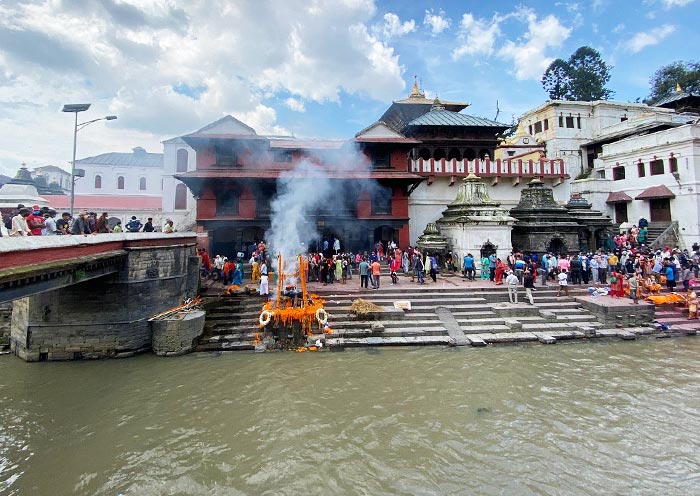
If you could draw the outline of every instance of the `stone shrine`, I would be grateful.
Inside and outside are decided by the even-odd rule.
[[[607,215],[600,211],[592,209],[592,205],[579,193],[573,193],[569,201],[565,207],[569,212],[570,216],[579,224],[579,251],[586,253],[601,248],[612,249],[611,245],[612,241],[611,237],[612,219]]]
[[[510,211],[510,215],[516,218],[517,222],[512,231],[512,239],[513,249],[525,253],[542,253],[549,252],[557,254],[564,254],[577,253],[579,249],[579,225],[570,214],[568,209],[554,200],[552,188],[548,187],[538,178],[534,178],[522,192],[519,204]]]
[[[443,211],[442,216],[437,222],[441,230],[450,242],[454,256],[461,267],[461,261],[466,254],[471,252],[479,268],[481,258],[495,252],[498,257],[504,260],[511,250],[511,232],[512,226],[516,219],[508,215],[507,210],[500,208],[501,203],[491,199],[484,183],[475,174],[471,173],[462,180],[456,199]]]

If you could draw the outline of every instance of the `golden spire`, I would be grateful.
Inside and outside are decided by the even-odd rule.
[[[414,74],[414,83],[410,94],[409,97],[416,97],[418,98],[423,97],[420,90],[418,86],[417,77],[418,76]]]
[[[676,92],[682,92],[682,89],[679,83],[677,83],[676,88]]]

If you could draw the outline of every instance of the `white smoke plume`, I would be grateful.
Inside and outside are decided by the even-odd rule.
[[[271,225],[266,237],[273,266],[277,265],[277,255],[282,254],[285,273],[292,273],[298,269],[298,254],[307,254],[308,248],[307,243],[320,237],[313,214],[322,207],[335,206],[342,208],[347,193],[343,188],[344,181],[330,178],[329,171],[342,171],[356,175],[351,181],[357,181],[369,177],[368,168],[368,161],[365,155],[351,147],[345,146],[341,152],[333,153],[329,161],[329,155],[320,157],[321,166],[310,159],[302,160],[292,170],[281,173],[277,181],[277,194],[271,202]],[[374,183],[366,187],[374,188]]]

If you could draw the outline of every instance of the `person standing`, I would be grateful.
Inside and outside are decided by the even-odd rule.
[[[44,214],[45,218],[45,225],[42,231],[42,235],[46,236],[57,235],[57,224],[55,218],[56,214],[56,210],[49,210]]]
[[[638,294],[639,282],[635,273],[632,272],[628,280],[628,284],[630,291],[630,298],[633,300],[634,304],[638,304]]]
[[[45,220],[40,208],[38,205],[34,205],[31,212],[26,218],[26,222],[33,236],[42,236],[42,231],[45,226]]]
[[[146,223],[143,228],[143,232],[154,232],[155,229],[153,225],[153,220],[152,218],[148,218]]]
[[[61,218],[56,223],[57,230],[57,234],[62,235],[69,235],[71,234],[69,229],[71,216],[69,212],[63,212]]]
[[[31,213],[29,209],[25,207],[21,207],[16,215],[12,219],[11,224],[11,228],[9,233],[9,237],[29,236],[33,235],[27,223],[27,218]]]
[[[517,292],[519,282],[518,277],[514,274],[512,270],[508,270],[507,274],[508,274],[505,280],[508,292],[509,299],[510,303],[518,304],[518,290]]]
[[[259,295],[267,297],[269,293],[268,280],[268,270],[267,265],[265,260],[263,259],[260,269],[261,277],[259,291]]]
[[[128,232],[137,232],[141,229],[142,225],[142,223],[138,220],[136,216],[132,216],[130,221],[125,226]]]
[[[107,212],[103,212],[96,222],[96,232],[99,233],[109,233],[110,231],[108,223],[108,214]]]
[[[568,274],[566,269],[562,268],[557,277],[559,284],[559,289],[556,295],[558,298],[562,291],[568,296]]]
[[[670,262],[665,269],[666,283],[668,288],[671,292],[675,291],[676,282],[675,269],[674,265]]]
[[[534,302],[532,292],[535,291],[534,282],[534,278],[533,273],[529,270],[525,270],[523,278],[523,285],[525,289],[526,293],[526,297],[530,305],[534,305]]]
[[[436,258],[433,254],[432,256],[427,257],[430,263],[430,276],[434,283],[438,282],[437,281],[436,277],[438,265]]]
[[[378,290],[380,286],[380,276],[381,266],[378,260],[376,260],[371,264],[372,277],[372,281],[373,289]]]
[[[463,279],[467,279],[473,282],[474,278],[474,259],[471,253],[468,253],[463,260],[463,271],[464,269]]]
[[[359,264],[360,280],[360,288],[368,289],[368,283],[370,270],[370,266],[365,256]]]
[[[400,261],[399,257],[393,257],[390,263],[390,268],[392,281],[391,285],[397,285],[398,283],[398,278],[397,273],[401,265],[401,261]]]
[[[86,235],[92,233],[88,224],[87,219],[87,211],[81,211],[78,216],[74,219],[73,224],[71,228],[71,233],[74,235],[79,235],[81,234]]]

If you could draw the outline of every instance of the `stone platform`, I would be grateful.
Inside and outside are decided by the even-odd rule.
[[[696,334],[700,329],[700,320],[665,332],[654,325],[654,305],[647,303],[633,304],[632,300],[607,297],[590,298],[584,287],[570,286],[570,297],[556,297],[555,286],[537,288],[534,307],[523,301],[524,289],[519,290],[520,304],[509,304],[506,288],[487,281],[467,281],[455,275],[438,277],[437,284],[431,281],[421,285],[410,281],[410,276],[402,276],[398,285],[391,285],[387,276],[378,290],[359,289],[359,279],[356,275],[345,284],[339,283],[328,285],[309,283],[309,291],[323,297],[333,333],[324,337],[327,347],[397,346],[418,345],[485,346],[491,344],[529,342],[551,344],[561,340],[605,338],[634,339],[641,337],[661,337]],[[204,334],[198,345],[197,350],[252,350],[262,300],[258,298],[233,300],[215,296],[210,302]],[[411,311],[403,311],[402,319],[391,313],[375,315],[372,320],[359,321],[348,311],[355,298],[363,298],[385,308],[393,308],[393,301],[406,300],[411,301]]]

